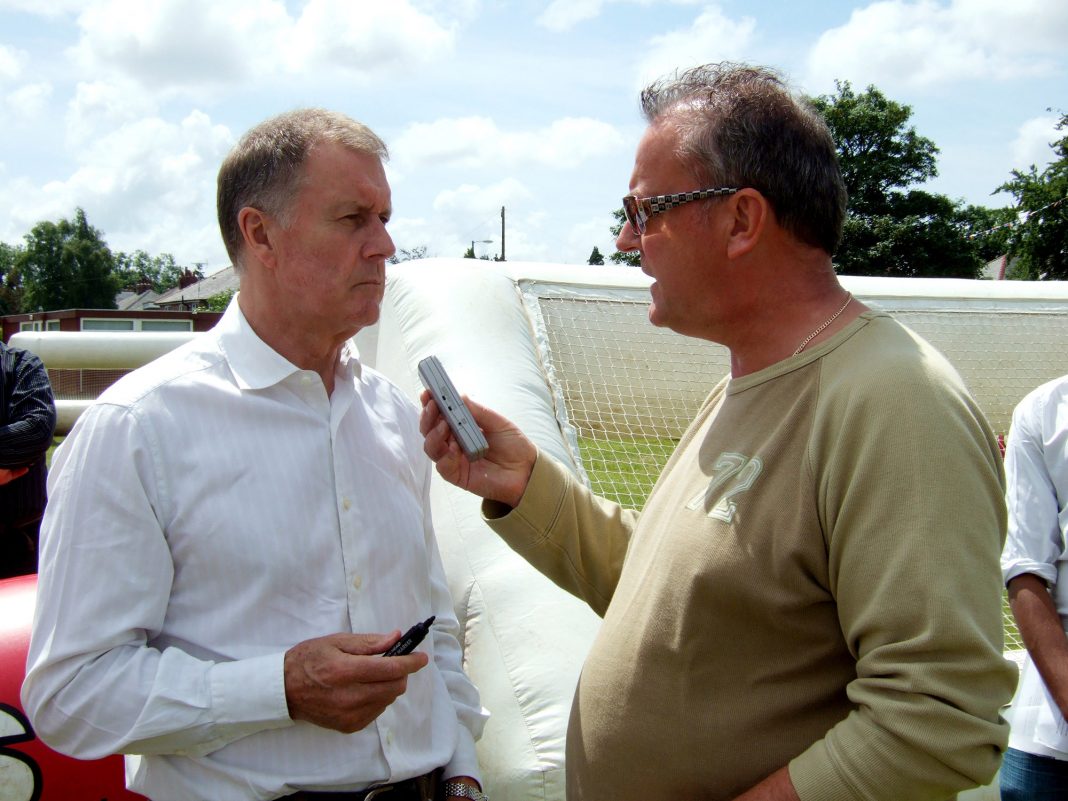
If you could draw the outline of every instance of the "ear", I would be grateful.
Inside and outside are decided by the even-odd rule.
[[[269,268],[274,266],[277,258],[273,240],[273,234],[275,227],[271,218],[260,210],[253,207],[243,207],[238,213],[238,227],[243,237],[245,250],[249,257]]]
[[[727,257],[733,259],[749,254],[761,241],[772,212],[769,202],[759,191],[751,188],[743,188],[730,198],[734,214],[727,244]]]

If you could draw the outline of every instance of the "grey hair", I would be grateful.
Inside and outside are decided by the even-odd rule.
[[[245,207],[256,208],[286,221],[292,200],[299,188],[303,165],[311,149],[319,143],[338,143],[356,152],[375,156],[384,161],[388,158],[388,150],[384,142],[367,126],[343,114],[316,108],[305,108],[284,113],[264,121],[247,132],[223,161],[217,177],[217,211],[221,234],[230,259],[239,275],[244,268],[240,258],[244,242],[238,223],[238,213]]]
[[[726,62],[699,66],[649,85],[641,94],[641,108],[649,124],[672,123],[679,133],[678,157],[708,186],[754,187],[769,201],[781,226],[799,240],[833,254],[841,239],[847,198],[832,137],[825,121],[809,101],[792,93],[778,73],[766,68]]]

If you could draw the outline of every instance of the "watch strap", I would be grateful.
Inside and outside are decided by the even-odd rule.
[[[474,801],[489,801],[489,797],[479,790],[463,782],[449,781],[444,782],[444,794],[445,798],[456,797],[471,799]]]

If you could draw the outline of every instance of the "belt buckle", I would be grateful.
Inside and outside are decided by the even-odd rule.
[[[397,788],[392,784],[377,787],[371,790],[363,797],[364,801],[371,801],[379,796],[383,796],[392,792]]]

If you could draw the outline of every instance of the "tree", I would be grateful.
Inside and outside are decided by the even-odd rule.
[[[631,266],[640,266],[640,255],[637,251],[623,252],[617,250],[609,256],[610,261],[617,264],[623,264]],[[609,228],[614,238],[618,238],[619,235],[625,222],[625,214],[623,208],[619,208],[613,211],[613,213],[616,223]]]
[[[205,310],[219,312],[224,312],[227,308],[235,293],[232,289],[214,294],[206,299],[204,305]]]
[[[185,269],[177,264],[173,256],[169,252],[154,257],[139,249],[130,254],[119,252],[115,252],[115,272],[120,289],[141,292],[150,289],[159,293],[178,286]],[[203,274],[198,264],[195,274],[203,279]]]
[[[1058,158],[1040,173],[1034,164],[1026,171],[1013,170],[1011,180],[999,187],[997,191],[1007,191],[1015,197],[1017,220],[1014,224],[1005,226],[1008,250],[1013,262],[1012,277],[1036,280],[1068,280],[1068,130],[1068,114],[1063,112],[1055,129],[1066,133],[1050,145]]]
[[[70,308],[114,309],[118,283],[114,270],[114,258],[98,230],[90,226],[82,209],[77,207],[74,220],[61,219],[57,222],[40,221],[25,237],[26,245],[16,260],[16,266],[22,276],[25,292],[22,305],[24,310],[52,310]]]
[[[897,195],[886,214],[865,215],[849,213],[844,223],[842,244],[835,256],[835,269],[844,274],[904,277],[950,277],[977,278],[987,259],[983,258],[979,241],[969,239],[968,209],[944,196],[915,190]]]
[[[16,262],[21,251],[19,247],[0,242],[0,315],[12,314],[17,313],[21,310],[22,290],[20,274],[16,266]]]
[[[605,265],[604,257],[597,246],[594,246],[588,259],[588,265]]]
[[[849,197],[843,240],[834,258],[837,271],[857,275],[977,277],[984,263],[979,242],[969,237],[970,225],[981,216],[975,208],[913,187],[937,176],[937,146],[908,124],[912,114],[911,107],[892,101],[872,85],[858,95],[848,82],[837,82],[835,95],[817,97],[812,101],[827,123],[836,144],[840,166]]]
[[[388,263],[395,264],[411,260],[426,258],[428,253],[428,245],[419,245],[410,249],[401,248],[392,256],[388,259]]]

